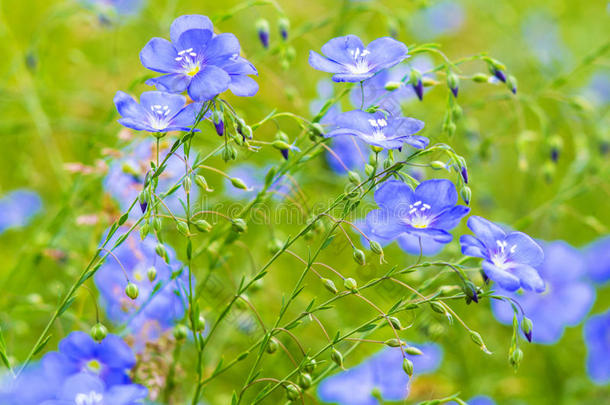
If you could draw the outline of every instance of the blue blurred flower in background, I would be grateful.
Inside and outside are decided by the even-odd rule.
[[[584,89],[585,97],[597,106],[602,107],[606,105],[610,102],[610,69],[603,69],[594,73],[589,82],[589,85]]]
[[[429,40],[434,39],[440,36],[455,34],[461,29],[464,24],[466,16],[464,8],[456,1],[447,0],[435,2],[431,5],[423,8],[415,13],[414,17],[410,19],[411,25],[411,30],[414,35],[422,40]]]
[[[117,385],[108,388],[103,381],[96,377],[88,374],[77,374],[64,381],[57,394],[57,399],[48,400],[39,405],[126,405],[142,404],[141,400],[145,399],[147,395],[147,389],[142,386],[133,384]]]
[[[467,405],[495,405],[495,403],[491,398],[486,396],[480,395],[481,396],[476,396],[466,401]],[[447,405],[457,405],[457,402],[453,401],[447,403]]]
[[[40,198],[36,192],[30,190],[23,189],[13,191],[4,196],[0,200],[0,234],[9,229],[22,227],[28,224],[32,217],[39,213],[42,207],[42,203]]]
[[[185,15],[175,19],[170,28],[170,42],[162,38],[153,38],[145,45],[140,54],[141,63],[148,69],[165,74],[160,77],[148,80],[147,84],[156,86],[158,90],[181,93],[185,90],[194,101],[206,101],[229,89],[237,96],[253,96],[258,90],[258,84],[248,76],[257,74],[255,67],[240,55],[240,44],[235,35],[228,33],[214,34],[212,22],[206,15]]]
[[[123,155],[110,163],[108,173],[103,182],[105,189],[116,199],[122,212],[125,212],[138,197],[143,188],[146,175],[150,168],[150,161],[156,161],[156,145],[150,138],[145,140],[136,142],[128,147],[124,148]],[[158,179],[157,192],[159,196],[180,181],[186,171],[181,147],[166,161],[166,167]],[[160,204],[162,210],[166,206],[174,213],[178,215],[184,212],[184,208],[180,203],[179,199],[186,200],[186,192],[181,188],[163,200],[166,205]],[[166,157],[169,150],[162,142],[160,150],[160,163]],[[129,217],[136,218],[141,215],[140,209],[132,209]],[[195,188],[191,190],[191,199],[196,198],[199,191]],[[193,163],[192,159],[189,164]]]
[[[566,64],[568,57],[568,51],[561,38],[558,26],[556,22],[549,14],[542,11],[538,11],[530,14],[526,17],[522,24],[522,33],[525,43],[529,48],[532,55],[539,61],[543,68],[550,70],[556,69],[562,65]]]
[[[90,8],[94,11],[99,14],[101,18],[111,18],[117,15],[127,16],[139,13],[144,4],[144,0],[80,0],[84,6]]]
[[[124,324],[130,332],[136,334],[136,339],[145,341],[156,339],[164,331],[173,326],[176,321],[184,317],[186,305],[185,291],[188,287],[188,276],[185,271],[175,275],[183,267],[170,247],[166,247],[169,258],[169,265],[155,253],[157,242],[150,234],[143,240],[131,233],[126,240],[110,254],[94,276],[95,283],[101,294],[102,302],[109,319],[118,324]],[[140,292],[134,301],[124,293],[127,285],[126,274],[131,283],[135,284]],[[111,239],[109,245],[113,245],[119,235],[125,232],[126,228],[120,228]],[[150,276],[154,272],[154,279]]]
[[[598,384],[606,384],[610,383],[610,310],[600,314],[594,315],[586,321],[584,328],[584,335],[587,348],[587,371],[591,379]]]
[[[435,179],[422,182],[413,190],[408,184],[395,180],[386,181],[375,192],[375,201],[381,208],[367,213],[366,221],[374,240],[377,236],[383,239],[396,239],[404,233],[410,234],[410,238],[403,244],[411,251],[413,243],[417,240],[417,253],[419,253],[419,244],[421,239],[422,247],[433,241],[433,246],[427,247],[428,252],[436,251],[438,244],[446,244],[452,240],[452,236],[448,231],[456,227],[462,218],[468,214],[470,210],[467,206],[456,205],[458,200],[456,188],[451,181],[443,179]]]
[[[591,279],[597,283],[604,283],[610,280],[610,235],[608,235],[596,240],[586,247],[584,252],[586,259],[586,268]]]
[[[317,70],[333,73],[332,80],[336,82],[360,82],[370,78],[376,73],[383,69],[391,67],[399,63],[407,57],[408,49],[404,44],[389,37],[378,38],[365,47],[360,38],[354,35],[348,35],[341,37],[333,38],[321,47],[324,57],[314,51],[310,51],[309,64]]]
[[[150,132],[159,132],[182,131],[189,132],[196,121],[197,116],[203,106],[199,103],[186,104],[186,97],[181,95],[158,91],[153,91],[143,92],[140,97],[140,103],[136,102],[134,98],[119,90],[113,99],[119,114],[123,117],[117,121],[124,126],[136,130],[142,130]]]
[[[544,255],[541,247],[527,235],[521,232],[513,232],[507,233],[499,226],[481,217],[473,216],[468,219],[467,225],[476,236],[464,235],[460,237],[461,249],[464,255],[483,258],[482,266],[485,274],[502,288],[508,291],[515,291],[522,287],[527,290],[541,292],[545,291],[545,284],[536,269],[543,261]]]
[[[323,402],[330,402],[342,405],[378,405],[378,401],[372,393],[376,389],[383,399],[389,401],[399,401],[405,399],[409,392],[409,377],[402,368],[403,358],[400,348],[387,348],[382,350],[360,364],[350,369],[329,377],[322,381],[318,388],[318,395]],[[443,353],[441,347],[433,343],[413,345],[421,350],[423,354],[418,356],[406,355],[413,363],[415,375],[436,371],[440,365]]]
[[[348,136],[353,136],[371,145],[387,149],[400,149],[407,144],[419,149],[425,148],[430,143],[427,137],[413,135],[423,129],[424,125],[422,121],[412,118],[394,116],[390,115],[386,116],[383,112],[368,113],[360,110],[354,110],[348,112],[342,113],[337,116],[334,121],[335,127],[329,132],[323,135],[327,137]]]
[[[534,325],[532,336],[533,342],[548,344],[556,343],[561,337],[566,326],[575,326],[583,320],[592,307],[595,296],[595,289],[585,280],[586,274],[585,261],[582,253],[562,240],[541,244],[544,252],[544,260],[538,268],[539,273],[546,285],[546,291],[541,294],[525,290],[522,294],[512,293],[498,289],[498,293],[514,298],[522,307],[526,316],[532,320]],[[495,315],[502,323],[512,324],[513,312],[510,305],[504,301],[492,300],[492,307]]]

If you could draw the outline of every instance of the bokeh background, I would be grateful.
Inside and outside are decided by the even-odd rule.
[[[442,129],[447,93],[442,83],[427,91],[423,102],[414,100],[404,105],[404,114],[426,121],[425,135],[433,142],[446,142],[468,160],[473,212],[547,241],[564,240],[579,249],[610,232],[610,114],[610,6],[606,1],[544,0],[485,1],[280,1],[277,7],[263,1],[248,4],[235,1],[144,0],[141,9],[131,14],[106,15],[84,3],[59,0],[4,1],[0,4],[0,198],[17,189],[31,189],[40,196],[40,209],[27,223],[5,230],[0,236],[0,324],[12,359],[16,364],[27,355],[62,294],[88,262],[108,225],[121,214],[119,207],[103,185],[115,152],[146,135],[128,133],[120,127],[112,100],[117,89],[136,94],[149,89],[143,82],[152,75],[140,65],[138,53],[152,36],[168,37],[168,26],[178,15],[194,13],[210,15],[219,31],[236,33],[246,57],[258,68],[260,89],[254,98],[227,97],[247,122],[257,122],[275,108],[311,118],[310,104],[319,98],[318,82],[329,77],[309,67],[307,60],[309,49],[318,50],[331,37],[352,32],[367,42],[393,32],[405,44],[437,43],[450,60],[486,52],[503,63],[519,83],[516,97],[500,85],[462,81],[458,100],[465,113],[451,138]],[[493,354],[483,354],[456,322],[453,326],[440,316],[429,311],[401,319],[412,326],[406,333],[407,340],[418,342],[433,341],[444,347],[441,367],[435,372],[414,379],[408,401],[418,401],[460,392],[463,399],[486,394],[500,404],[601,404],[610,401],[610,386],[592,382],[587,373],[582,324],[567,328],[556,344],[522,344],[525,354],[521,368],[515,373],[506,360],[512,330],[495,319],[487,299],[477,305],[457,303],[454,308],[469,325],[481,333]],[[242,240],[227,251],[227,265],[215,273],[215,286],[200,304],[211,317],[233,290],[241,274],[249,274],[269,256],[267,245],[273,235],[288,236],[299,227],[300,212],[288,202],[282,224],[253,224]],[[322,154],[307,164],[307,170],[293,174],[304,205],[329,204],[346,186],[346,175],[333,172]],[[233,358],[261,334],[247,308],[238,308],[206,357],[206,367],[213,368],[220,357]],[[250,298],[265,320],[272,321],[279,308],[282,294],[290,291],[299,274],[295,258],[283,257],[274,265],[272,274]],[[49,349],[71,330],[88,330],[95,320],[95,310],[88,293],[81,291],[74,306],[54,327]],[[362,282],[384,271],[372,256],[364,269],[351,261],[351,248],[338,241],[323,256],[323,260]],[[332,331],[349,327],[370,316],[371,310],[346,300],[320,317]],[[211,404],[227,404],[233,389],[240,387],[249,369],[237,367],[210,385],[203,397]],[[271,147],[256,153],[240,151],[235,163],[215,158],[212,163],[223,171],[247,162],[260,168],[280,162],[282,156]],[[229,209],[234,201],[243,201],[220,176],[207,178],[215,192],[200,196],[203,205]],[[193,143],[204,154],[221,143],[208,124]],[[325,342],[315,325],[304,325],[298,334],[307,347],[318,347]],[[596,284],[596,298],[589,315],[608,310],[610,286]],[[271,46],[264,50],[258,39],[255,21],[264,17],[271,23]],[[264,370],[283,375],[291,370],[287,359],[277,355],[265,359]],[[374,301],[388,308],[402,293],[395,289],[380,289],[370,294]],[[277,28],[278,6],[291,21],[289,44],[281,43]],[[385,252],[391,264],[410,264],[417,259],[390,245]],[[346,359],[346,365],[355,365],[380,348],[365,344]],[[312,284],[299,299],[295,314],[325,290]],[[191,392],[192,359],[182,360],[183,396]],[[277,128],[270,124],[255,131],[255,139],[272,141]],[[483,62],[464,64],[464,74],[488,73]],[[168,238],[181,258],[185,242],[171,229]],[[427,269],[409,276],[413,283],[423,283],[435,270]],[[441,253],[445,259],[460,254],[456,240]],[[299,127],[283,120],[280,126],[292,139]],[[306,258],[308,246],[304,241],[294,249]],[[424,169],[425,176],[453,176]],[[430,55],[433,66],[443,62],[438,56]],[[286,346],[295,353],[298,348],[286,338]],[[439,282],[456,283],[449,274]],[[207,258],[200,258],[200,267],[208,266]],[[279,394],[268,403],[284,401]],[[463,223],[456,234],[467,231]],[[361,208],[354,219],[366,214]]]

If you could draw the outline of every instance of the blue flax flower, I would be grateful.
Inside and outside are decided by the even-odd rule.
[[[0,199],[0,234],[9,229],[22,227],[26,225],[31,219],[35,215],[41,210],[42,205],[41,200],[37,193],[32,191],[23,189],[14,191],[6,195]]]
[[[133,15],[138,13],[141,9],[144,3],[144,0],[81,0],[84,6],[91,8],[102,16],[106,17],[115,15]]]
[[[324,135],[327,137],[344,136],[342,135],[354,136],[371,145],[381,147],[387,149],[399,149],[403,147],[405,143],[421,150],[429,145],[429,141],[426,137],[412,135],[423,129],[424,123],[416,119],[389,115],[387,116],[381,112],[369,113],[359,110],[348,111],[337,116],[334,122],[335,128]]]
[[[378,391],[383,399],[387,401],[400,401],[406,398],[409,392],[409,378],[402,368],[403,357],[400,348],[385,348],[357,366],[327,378],[320,383],[318,390],[318,395],[323,402],[330,402],[342,405],[378,405],[378,401],[372,393],[374,390]],[[414,374],[421,374],[435,371],[440,365],[442,358],[442,349],[433,342],[415,346],[421,349],[424,355],[416,356],[406,355],[414,364]]]
[[[522,307],[527,317],[533,321],[532,338],[534,342],[548,344],[556,343],[561,337],[566,326],[574,326],[580,323],[591,309],[595,296],[595,289],[583,279],[586,275],[585,261],[582,253],[562,240],[542,244],[544,255],[544,260],[538,270],[546,285],[546,290],[543,294],[527,291],[520,294],[499,290],[498,292],[515,299]],[[505,324],[512,324],[513,312],[510,305],[504,301],[492,300],[492,306],[496,317]]]
[[[58,391],[56,398],[45,401],[41,405],[129,405],[142,404],[147,395],[147,389],[140,385],[132,384],[116,385],[109,388],[105,385],[103,381],[96,377],[88,374],[77,374],[66,379]]]
[[[192,126],[195,124],[196,118],[202,107],[200,103],[193,103],[186,105],[186,97],[181,95],[158,91],[151,91],[142,93],[140,97],[140,103],[136,102],[134,98],[119,90],[114,97],[114,102],[117,109],[122,118],[117,121],[127,128],[151,132],[190,131]]]
[[[194,101],[206,101],[229,89],[237,96],[253,96],[258,90],[258,84],[247,75],[257,75],[256,68],[240,55],[240,45],[238,39],[231,33],[214,34],[212,23],[208,17],[201,15],[185,15],[175,19],[170,28],[171,42],[161,38],[153,38],[145,45],[140,54],[141,63],[147,68],[165,75],[148,80],[147,84],[154,85],[160,90],[180,93],[186,91]]]
[[[591,379],[596,383],[601,385],[610,384],[610,310],[593,316],[587,320],[584,326],[584,336],[587,349],[587,371]]]
[[[587,263],[587,270],[591,279],[597,283],[604,283],[610,280],[610,236],[605,236],[593,242],[585,248],[585,255]]]
[[[408,56],[408,49],[404,44],[390,37],[378,38],[365,47],[360,39],[353,34],[332,39],[322,46],[323,56],[310,50],[309,61],[310,65],[315,69],[335,74],[331,79],[336,82],[359,82],[371,78],[375,73],[398,64]]]
[[[150,234],[143,240],[132,234],[120,246],[113,250],[113,255],[109,255],[94,277],[95,283],[100,291],[103,305],[109,318],[115,322],[127,325],[129,330],[142,340],[153,340],[184,316],[186,306],[185,289],[188,284],[188,277],[185,271],[176,276],[175,272],[180,269],[181,265],[171,248],[166,247],[169,258],[169,265],[155,253],[156,241]],[[126,296],[125,289],[127,282],[123,269],[131,282],[137,286],[139,291],[138,297],[134,300]],[[115,240],[127,230],[121,227],[109,242],[111,247]],[[149,278],[149,270],[154,267],[156,274],[154,278]],[[155,290],[157,284],[159,289]]]
[[[395,239],[404,234],[410,235],[406,244],[410,251],[415,248],[415,241],[417,241],[417,253],[419,253],[419,244],[421,239],[422,248],[433,241],[435,250],[439,244],[446,244],[452,240],[452,236],[448,231],[456,227],[462,218],[468,214],[470,210],[467,206],[456,205],[458,198],[456,189],[451,181],[443,179],[435,179],[422,182],[414,191],[409,185],[397,180],[387,181],[376,190],[374,197],[380,209],[374,210],[368,213],[366,219],[367,224],[374,238]]]
[[[515,291],[522,287],[527,290],[541,292],[545,291],[545,284],[535,268],[542,263],[544,257],[543,250],[532,238],[521,232],[511,232],[507,233],[497,225],[481,217],[471,216],[467,224],[477,237],[469,235],[463,235],[460,239],[462,253],[465,255],[483,258],[482,267],[487,277],[494,281],[502,288],[508,291]]]

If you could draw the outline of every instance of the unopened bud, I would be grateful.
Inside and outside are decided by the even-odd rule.
[[[248,188],[244,182],[240,179],[236,177],[234,177],[230,179],[232,185],[236,188],[244,190],[248,190]]]
[[[290,23],[288,19],[283,17],[278,20],[278,25],[282,39],[285,41],[288,37],[288,33],[290,28]]]
[[[438,313],[445,314],[445,309],[442,304],[438,303],[440,302],[433,301],[429,303],[431,304],[430,305],[432,309],[432,310]]]
[[[336,294],[338,291],[333,281],[329,279],[325,278],[321,279],[321,280],[327,290],[334,294]]]
[[[147,277],[150,282],[152,282],[156,279],[157,275],[157,271],[155,267],[153,266],[151,266],[147,271]]]
[[[97,342],[100,342],[107,336],[108,332],[107,328],[102,324],[98,322],[91,328],[90,333],[91,337]]]
[[[457,98],[459,89],[459,78],[455,73],[451,72],[450,72],[447,77],[447,84],[451,91],[453,95]]]
[[[412,68],[411,71],[410,75],[409,82],[412,86],[412,87],[418,98],[421,102],[423,99],[423,85],[421,73],[416,69]]]
[[[179,221],[176,225],[176,227],[180,234],[187,236],[189,235],[189,230],[188,226],[185,222]]]
[[[516,94],[517,92],[517,80],[514,76],[510,75],[509,74],[507,81],[507,85],[513,94]]]
[[[198,318],[197,322],[195,324],[197,332],[198,331],[203,331],[205,328],[206,323],[205,319],[201,314]]]
[[[244,220],[240,218],[237,218],[232,220],[232,227],[234,231],[239,233],[246,232],[247,230],[247,224]]]
[[[182,184],[185,191],[185,192],[189,193],[191,189],[192,182],[190,177],[185,177]]]
[[[405,352],[410,355],[423,355],[423,352],[418,348],[413,346],[409,346],[405,348]]]
[[[489,76],[485,74],[481,73],[477,73],[472,76],[472,80],[475,82],[480,83],[487,83],[489,80]]]
[[[380,243],[376,241],[372,240],[370,240],[369,243],[371,250],[372,251],[377,254],[383,256],[384,252],[383,253],[383,249]]]
[[[444,162],[440,161],[433,161],[429,163],[430,167],[435,170],[439,170],[446,169],[447,167],[447,166]]]
[[[185,339],[188,335],[188,328],[183,324],[179,324],[174,327],[173,334],[174,338],[178,341],[181,341]]]
[[[403,361],[403,369],[406,374],[410,377],[412,377],[413,373],[413,365],[412,361],[407,358],[404,358]]]
[[[493,67],[491,70],[492,74],[499,80],[502,82],[506,83],[507,79],[505,73],[500,69]]]
[[[466,186],[463,186],[460,191],[460,195],[463,201],[468,205],[470,204],[472,193],[470,187]]]
[[[221,136],[224,134],[224,126],[223,113],[219,110],[215,110],[212,115],[212,120],[214,124],[215,129],[218,135]]]
[[[272,338],[269,339],[266,349],[267,353],[272,354],[276,351],[277,351],[278,345],[278,343],[276,339],[272,337]]]
[[[311,373],[315,370],[316,364],[316,360],[312,358],[310,358],[305,361],[303,368],[307,373]]]
[[[332,348],[331,353],[331,360],[337,365],[341,368],[343,368],[343,357],[341,353],[335,348]]]
[[[126,287],[125,289],[125,293],[130,299],[134,300],[138,297],[139,293],[138,287],[133,283],[129,282]]]
[[[354,247],[353,253],[353,257],[354,261],[360,265],[365,265],[366,261],[365,255],[363,251],[359,249],[355,248]]]
[[[386,81],[384,88],[388,91],[393,91],[399,89],[402,85],[402,83],[401,82],[393,81],[388,81],[387,83]]]
[[[268,20],[264,19],[259,19],[256,23],[256,27],[260,41],[264,48],[268,48],[269,46],[269,30],[270,32]]]
[[[375,172],[375,168],[373,165],[367,164],[365,166],[365,173],[367,177],[371,177]]]
[[[155,248],[155,252],[162,258],[163,258],[166,263],[169,263],[169,258],[165,247],[162,243],[158,243]]]
[[[140,207],[142,213],[145,213],[148,205],[146,192],[144,191],[142,191],[139,195],[139,199],[138,197]]]
[[[400,321],[398,318],[391,316],[387,318],[389,319],[388,320],[391,324],[393,328],[397,330],[401,330],[402,328],[402,326]]]
[[[527,339],[530,343],[532,340],[533,324],[531,320],[528,318],[524,316],[521,322],[521,328]]]
[[[209,187],[204,177],[200,175],[196,175],[195,178],[195,183],[205,191],[212,191]]]
[[[212,225],[205,220],[201,219],[202,220],[197,220],[193,222],[194,225],[198,231],[206,233],[212,230]]]
[[[321,124],[317,123],[313,123],[310,127],[310,133],[314,136],[321,136],[324,134],[324,130]]]
[[[300,387],[306,390],[307,389],[312,385],[312,378],[310,374],[306,373],[302,373],[300,374],[299,375],[298,380],[297,380]]]
[[[361,179],[358,173],[354,171],[349,171],[348,174],[348,179],[352,184],[357,185],[361,183]]]
[[[393,339],[389,339],[384,342],[385,345],[391,347],[399,347],[403,345],[405,345],[405,343],[399,339],[395,338],[391,338]]]
[[[522,361],[523,357],[523,352],[520,348],[516,348],[510,353],[509,360],[510,364],[512,365],[515,370],[518,369]]]
[[[357,283],[355,279],[351,278],[346,278],[344,281],[344,287],[348,290],[355,292],[357,291]]]
[[[300,389],[297,385],[290,384],[286,386],[286,393],[287,397],[290,401],[294,401],[300,397]]]

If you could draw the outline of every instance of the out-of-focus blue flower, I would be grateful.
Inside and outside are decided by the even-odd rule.
[[[157,242],[152,236],[148,236],[143,240],[132,234],[113,251],[113,255],[109,255],[94,277],[95,283],[101,293],[102,303],[109,319],[117,323],[125,324],[132,333],[143,339],[156,339],[161,332],[173,326],[176,321],[184,317],[186,302],[185,292],[188,288],[188,276],[185,271],[176,276],[174,273],[181,269],[181,264],[170,247],[166,247],[169,258],[169,265],[154,252]],[[127,283],[125,272],[130,282],[137,286],[140,292],[134,301],[125,294]],[[124,233],[126,229],[120,228],[107,245],[112,246],[120,234]],[[151,267],[156,269],[156,278],[149,280],[148,274]],[[153,293],[155,286],[160,283],[160,288]]]
[[[334,121],[335,128],[324,135],[327,137],[346,136],[354,136],[371,145],[378,146],[387,149],[400,149],[407,144],[419,149],[426,148],[430,141],[426,137],[412,135],[423,129],[424,125],[422,121],[412,118],[394,116],[390,115],[386,116],[381,112],[369,113],[359,110],[355,110],[339,114]]]
[[[125,149],[125,154],[121,157],[113,160],[109,167],[108,173],[104,180],[104,188],[115,198],[123,212],[127,210],[143,189],[146,174],[150,169],[150,161],[156,161],[156,145],[150,138],[135,143]],[[163,173],[159,176],[156,195],[160,195],[168,190],[178,182],[185,172],[185,163],[179,156],[183,155],[181,147],[167,160]],[[183,207],[178,199],[186,200],[186,192],[181,188],[163,200],[166,206],[176,214],[184,212]],[[159,159],[161,163],[169,151],[165,148],[162,142]],[[132,209],[130,217],[137,217],[141,215],[140,209]],[[197,189],[191,189],[191,198],[196,198],[198,192]],[[165,205],[161,205],[162,210]]]
[[[586,321],[584,328],[584,335],[587,348],[587,371],[591,379],[598,384],[610,384],[610,310],[593,316]]]
[[[481,396],[476,396],[466,401],[468,405],[495,405],[495,403],[490,397],[479,395]],[[449,405],[457,405],[457,403],[453,401],[446,403]]]
[[[408,49],[404,44],[389,37],[378,38],[365,47],[361,40],[353,34],[332,39],[322,46],[323,56],[310,50],[309,61],[310,65],[315,69],[335,74],[331,79],[336,82],[359,82],[372,77],[375,73],[398,64],[407,57]]]
[[[247,164],[243,164],[234,167],[229,170],[227,174],[233,178],[238,178],[242,180],[248,188],[247,190],[240,189],[233,187],[227,178],[226,192],[230,196],[237,199],[250,199],[263,189],[265,176],[270,167],[258,167]],[[282,200],[291,194],[292,189],[290,180],[286,177],[282,177],[277,180],[269,187],[268,191],[275,200]]]
[[[142,93],[140,97],[140,103],[136,102],[134,98],[119,90],[113,99],[119,114],[123,117],[117,121],[124,126],[136,130],[142,130],[150,132],[190,131],[192,126],[195,124],[196,118],[202,107],[201,103],[193,103],[186,105],[186,96],[159,91],[151,91]]]
[[[109,404],[124,405],[139,404],[147,395],[147,389],[143,386],[132,384],[127,372],[135,365],[136,360],[132,350],[116,335],[107,335],[102,342],[97,343],[85,332],[72,332],[59,343],[59,351],[47,353],[40,362],[31,364],[15,379],[9,375],[4,377],[0,386],[0,404],[7,405],[103,405]]]
[[[604,283],[610,280],[610,236],[605,236],[593,242],[585,248],[586,267],[590,277],[595,283]]]
[[[487,276],[502,288],[508,291],[515,291],[522,287],[527,290],[541,292],[545,291],[545,284],[536,269],[543,261],[544,255],[541,247],[527,235],[521,232],[513,232],[507,233],[497,225],[481,217],[473,216],[468,219],[468,226],[476,236],[464,235],[460,237],[461,249],[464,255],[483,258],[482,266]]]
[[[384,239],[395,239],[406,233],[411,236],[401,242],[401,247],[410,252],[420,254],[419,243],[420,238],[422,247],[426,247],[427,252],[436,252],[439,244],[446,244],[452,240],[452,236],[448,231],[456,227],[461,219],[469,213],[470,209],[466,206],[456,205],[458,198],[456,189],[451,181],[443,179],[435,179],[422,182],[414,191],[409,185],[397,180],[387,181],[376,190],[374,197],[380,208],[367,213],[366,221],[374,239],[378,237]]]
[[[412,67],[421,72],[425,72],[433,68],[433,64],[430,58],[423,56],[419,56],[409,60],[409,64],[401,64],[388,69],[384,69],[363,83],[364,93],[364,108],[376,105],[388,112],[394,115],[399,115],[401,111],[401,104],[416,97],[415,91],[412,86],[406,85],[403,79],[408,80]],[[362,104],[362,90],[360,86],[356,86],[350,93],[350,101],[355,107],[360,108]],[[402,82],[401,86],[395,90],[389,91],[385,89],[386,84],[392,82]],[[433,75],[426,74],[427,78]]]
[[[170,36],[171,42],[161,38],[153,38],[145,45],[140,54],[141,63],[148,69],[165,74],[160,77],[148,80],[147,84],[156,86],[159,90],[179,93],[186,91],[194,101],[206,101],[229,89],[237,96],[253,96],[258,90],[258,84],[248,76],[257,74],[256,68],[240,55],[240,45],[238,39],[231,33],[214,34],[212,22],[206,15],[185,15],[175,19],[170,28]]]
[[[114,15],[133,15],[139,13],[144,3],[144,0],[81,0],[84,6],[89,7],[102,16],[107,17],[111,17]]]
[[[318,395],[323,402],[330,402],[342,405],[377,405],[379,401],[371,394],[374,389],[378,390],[385,401],[399,401],[405,399],[409,392],[409,378],[402,368],[403,358],[400,348],[385,348],[359,365],[327,378],[320,383],[318,390]],[[406,355],[414,364],[414,371],[416,375],[435,371],[440,365],[442,358],[442,348],[432,342],[420,345],[414,345],[422,351],[424,355],[416,356]]]
[[[588,86],[586,87],[585,92],[585,97],[598,106],[604,106],[610,103],[610,69],[605,69],[597,72],[592,76]]]
[[[563,44],[561,40],[557,23],[547,14],[539,11],[531,14],[526,17],[522,26],[522,35],[533,56],[545,67],[551,69],[561,64],[565,64],[568,52]]]
[[[22,189],[11,192],[0,199],[0,234],[9,229],[23,227],[41,210],[42,205],[41,200],[37,193],[29,190]]]
[[[532,334],[533,342],[551,344],[557,342],[561,337],[566,326],[574,326],[581,322],[592,307],[595,296],[595,289],[583,279],[586,275],[585,261],[582,253],[562,240],[543,244],[544,260],[538,269],[539,273],[546,285],[546,292],[542,294],[529,291],[519,294],[498,290],[501,294],[514,298],[522,307],[526,316],[532,320],[534,325]],[[513,312],[510,305],[504,301],[492,300],[492,306],[495,315],[502,323],[512,324]]]
[[[445,35],[449,35],[457,33],[462,27],[465,21],[465,10],[458,2],[449,0],[434,2],[431,6],[421,9],[410,19],[411,23],[411,31],[418,37],[423,40],[430,40]]]

